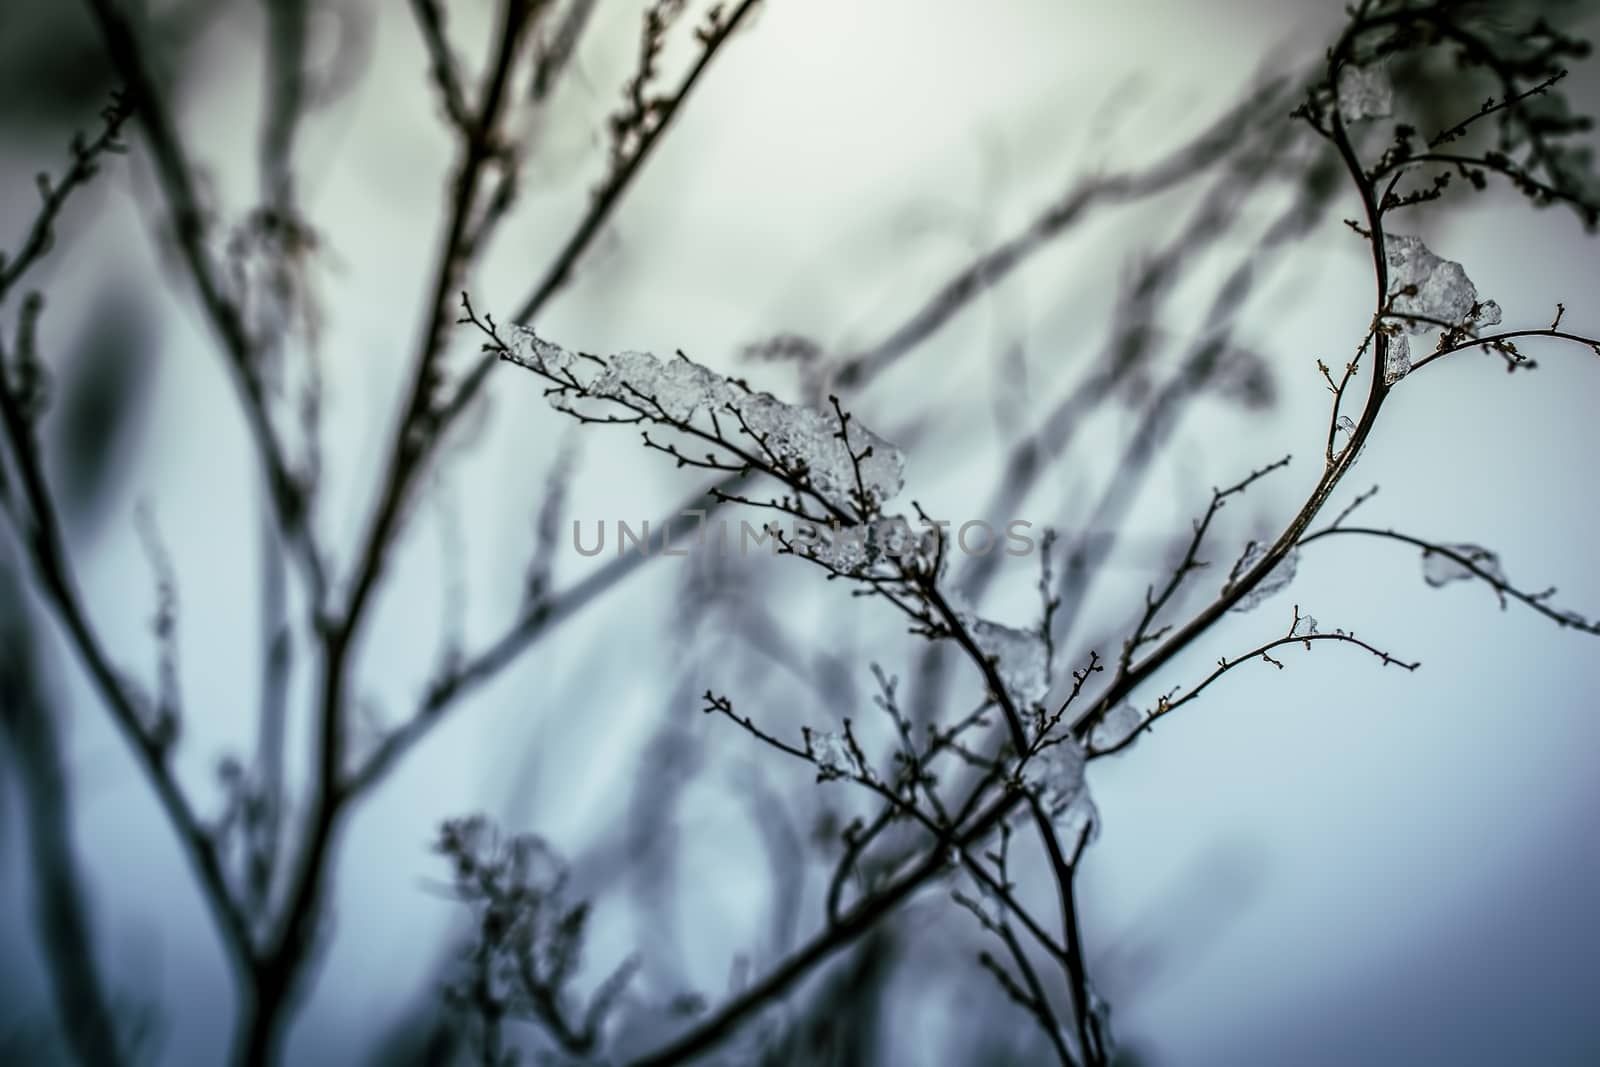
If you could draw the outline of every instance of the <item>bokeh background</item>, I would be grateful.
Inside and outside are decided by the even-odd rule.
[[[1414,551],[1348,537],[1310,546],[1289,591],[1220,625],[1140,696],[1145,702],[1287,627],[1291,604],[1424,666],[1408,675],[1332,645],[1238,673],[1089,777],[1103,827],[1081,874],[1090,963],[1132,1061],[1157,1065],[1596,1064],[1600,777],[1600,646],[1466,583],[1429,589]],[[536,323],[544,334],[593,351],[676,349],[794,399],[806,393],[803,370],[744,358],[746,346],[792,332],[837,357],[874,346],[954,272],[1085,178],[1159,161],[1276,73],[1304,70],[1338,32],[1340,3],[770,0],[715,66],[567,288]],[[697,708],[708,686],[780,730],[870,716],[870,661],[911,681],[922,651],[887,612],[788,560],[656,561],[587,606],[454,715],[358,812],[342,847],[332,939],[291,1041],[291,1063],[405,1062],[442,1009],[438,991],[467,927],[430,845],[442,818],[478,811],[553,842],[597,904],[588,966],[597,977],[632,950],[643,954],[640,995],[695,989],[713,999],[816,926],[834,830],[865,801],[785,764]],[[1335,182],[1287,243],[1262,244],[1326,157],[1302,135],[1254,127],[1238,148],[1274,161],[1227,178],[1210,162],[1160,194],[1097,207],[851,400],[858,417],[907,451],[907,492],[938,516],[1022,518],[1061,529],[1063,554],[1094,562],[1075,592],[1063,666],[1113,642],[1215,486],[1290,452],[1296,461],[1225,514],[1219,560],[1281,523],[1316,477],[1327,399],[1314,362],[1342,363],[1367,327],[1371,287],[1352,194]],[[264,502],[224,369],[165,242],[157,187],[135,132],[132,152],[76,197],[35,283],[49,297],[41,337],[59,387],[48,430],[84,592],[120,663],[148,674],[155,589],[134,516],[149,514],[178,569],[184,781],[219,807],[218,760],[252,742],[261,643]],[[367,512],[418,328],[452,156],[418,35],[403,4],[319,4],[311,52],[330,89],[299,134],[300,197],[322,240],[311,267],[326,388],[326,475],[317,527],[347,562]],[[1451,360],[1403,383],[1335,508],[1374,483],[1368,523],[1495,548],[1512,580],[1600,612],[1592,457],[1600,362],[1584,350],[1530,349],[1540,368],[1510,377],[1489,357]],[[567,519],[653,519],[698,484],[622,431],[573,430],[508,367],[415,508],[360,657],[362,702],[378,725],[407,714],[452,630],[476,648],[508,620],[552,473],[570,455]],[[98,956],[116,1002],[150,1027],[150,1063],[223,1063],[233,1009],[225,962],[169,831],[54,624],[20,592],[9,546],[7,601],[59,724],[72,795],[71,844],[88,874]],[[1037,1036],[973,962],[982,937],[941,886],[909,906],[853,1000],[873,1063],[1035,1062]],[[604,125],[637,49],[638,2],[601,0],[558,96],[527,125],[526,189],[472,285],[475,304],[510,314],[583,208],[604,161]],[[70,130],[89,127],[113,82],[79,5],[22,0],[0,8],[0,243],[14,248],[34,211],[33,172],[58,169]],[[226,221],[254,202],[263,51],[260,5],[148,3],[144,14],[212,204]],[[1562,300],[1570,329],[1600,333],[1600,248],[1569,215],[1495,191],[1416,214],[1412,226],[1505,308],[1509,326],[1544,326]],[[0,765],[0,1039],[18,1063],[61,1055],[32,910],[28,818],[15,745]],[[1010,515],[988,516],[1009,449],[1127,344],[1141,361],[1109,398],[1058,426],[1060,449]],[[1037,610],[1033,559],[1007,562],[979,601],[984,614],[1025,626]],[[451,35],[475,64],[494,17],[489,3],[451,4]],[[1197,345],[1222,331],[1229,355],[1214,374],[1180,388]],[[1567,93],[1576,106],[1600,108],[1596,70],[1576,70]],[[567,550],[554,561],[558,586],[596,565]],[[1586,4],[1548,4],[1551,15],[1593,30]],[[1207,203],[1225,216],[1215,233],[1193,229]]]

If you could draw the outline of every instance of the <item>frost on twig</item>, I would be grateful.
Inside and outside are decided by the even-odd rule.
[[[698,417],[713,423],[698,434],[738,448],[739,452],[795,477],[826,504],[840,512],[862,516],[874,514],[903,487],[904,456],[899,449],[846,415],[785,403],[769,394],[752,392],[742,381],[726,378],[680,355],[666,362],[647,353],[629,351],[607,358],[575,353],[543,339],[530,330],[516,326],[505,357],[544,376],[555,385],[547,394],[553,407],[584,419],[592,417],[578,405],[587,400],[607,400],[633,413],[619,420],[613,416],[600,421],[649,421],[686,431]],[[724,421],[737,428],[737,436],[722,427]]]
[[[1060,837],[1067,841],[1077,841],[1086,833],[1093,833],[1097,826],[1097,811],[1089,793],[1085,778],[1086,753],[1076,742],[1068,740],[1044,749],[1029,759],[1023,767],[1022,775],[1023,785],[1040,802]]]
[[[1048,646],[1039,631],[1017,629],[974,616],[962,615],[961,621],[982,653],[997,661],[996,671],[1014,705],[1021,709],[1029,708],[1043,701],[1048,692],[1050,681],[1047,668]]]

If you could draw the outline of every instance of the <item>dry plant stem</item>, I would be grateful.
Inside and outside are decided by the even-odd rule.
[[[1074,735],[1085,739],[1093,723],[1202,635],[1247,594],[1302,540],[1309,526],[1358,457],[1373,428],[1388,388],[1381,373],[1373,373],[1367,402],[1349,442],[1337,455],[1330,456],[1322,477],[1260,561],[1215,600],[1143,659],[1122,669],[1104,694],[1074,722]],[[860,901],[846,918],[781,964],[748,995],[734,1000],[688,1034],[639,1063],[662,1064],[678,1062],[717,1041],[769,998],[776,997],[806,973],[806,969],[843,947],[843,941],[865,927],[862,920],[882,918],[941,868],[933,851],[877,895]],[[1376,290],[1377,317],[1385,307],[1389,285],[1377,193],[1365,172],[1336,111],[1330,136],[1359,194],[1368,223]],[[963,840],[975,841],[1023,802],[1022,795],[1013,792],[994,801],[975,820]],[[1301,638],[1282,638],[1235,661],[1222,661],[1215,673],[1184,699],[1185,703],[1231,667]],[[1335,85],[1356,33],[1346,33],[1329,57],[1329,83]],[[1388,662],[1397,662],[1380,651],[1343,635],[1319,635],[1316,639],[1351,640]],[[1377,358],[1379,367],[1387,354],[1388,339],[1379,332]],[[1572,337],[1584,344],[1588,338]]]
[[[773,1003],[802,978],[893,913],[926,882],[949,870],[942,848],[931,849],[901,875],[848,910],[840,921],[791,954],[769,973],[677,1039],[628,1063],[626,1067],[661,1067],[683,1063],[721,1042],[750,1016]],[[1019,792],[986,809],[966,830],[954,836],[956,845],[964,850],[979,843],[1024,800]]]
[[[323,657],[317,711],[316,792],[282,920],[258,951],[225,882],[212,839],[198,823],[171,776],[166,747],[139,722],[140,698],[119,676],[96,637],[77,594],[25,413],[8,393],[0,409],[31,523],[7,499],[47,597],[95,683],[133,744],[191,859],[233,958],[255,985],[246,1008],[240,1059],[253,1063],[268,1060],[318,932],[332,847],[346,802],[378,779],[452,702],[486,680],[567,612],[632,571],[632,561],[603,568],[567,594],[530,607],[504,638],[440,679],[413,720],[390,738],[364,768],[346,768],[342,757],[353,652],[420,471],[456,415],[472,402],[494,357],[486,356],[439,407],[434,404],[448,294],[458,285],[482,235],[472,224],[485,165],[503,148],[493,138],[520,30],[530,22],[539,0],[507,0],[500,58],[487,75],[477,116],[470,115],[457,79],[454,103],[446,82],[454,76],[434,4],[415,0],[420,22],[431,12],[435,31],[424,28],[448,111],[464,140],[464,152],[410,392],[344,610],[334,612],[307,522],[310,484],[290,469],[274,429],[256,362],[259,351],[206,249],[204,214],[184,152],[138,52],[131,30],[112,0],[88,0],[143,122],[182,254],[213,327],[221,337],[269,485],[275,519],[309,579]],[[842,913],[838,921],[741,996],[642,1063],[672,1063],[709,1046],[884,916],[947,865],[936,847],[886,887]],[[1074,726],[1079,733],[1201,634],[1298,544],[1315,538],[1304,531],[1362,449],[1386,392],[1382,374],[1374,374],[1366,408],[1344,451],[1329,455],[1326,472],[1302,508],[1258,564],[1217,601],[1140,662],[1126,655],[1108,692]],[[747,0],[725,20],[674,97],[664,119],[608,182],[518,318],[530,317],[561,287],[715,52],[755,2]],[[1361,192],[1375,258],[1381,315],[1387,284],[1378,198],[1335,112],[1330,136]],[[978,841],[1024,803],[1042,820],[1037,800],[1017,789],[978,810],[979,798],[996,780],[984,780],[956,821],[961,847]],[[1040,827],[1061,892],[1068,958],[1082,963],[1070,883],[1073,866],[1045,818]],[[977,289],[1016,265],[996,260],[936,298],[926,337]],[[1027,736],[993,669],[957,621],[950,629],[998,695],[1014,738]],[[1071,979],[1081,1044],[1091,1059],[1100,1055],[1081,971]],[[1228,668],[1282,644],[1342,635],[1276,641],[1220,668],[1179,703],[1192,699]],[[1357,31],[1350,31],[1335,49],[1328,69],[1334,83]],[[1388,337],[1376,334],[1377,358],[1382,366]],[[1550,329],[1503,336],[1568,336]],[[0,294],[15,281],[7,271]]]
[[[1093,1039],[1089,987],[1075,902],[1073,865],[1063,849],[1050,818],[1037,796],[1025,793],[1029,811],[1048,859],[1057,890],[1066,955],[1063,964],[1073,1007],[1074,1023],[1081,1049],[1091,1065],[1100,1063],[1099,1042]],[[1032,747],[1021,714],[1010,697],[993,661],[981,651],[936,586],[930,580],[923,590],[929,602],[965,653],[981,669],[987,685],[1003,714],[1012,744],[1021,759],[1025,759]]]
[[[438,0],[411,0],[411,6],[430,59],[430,74],[439,91],[448,120],[460,131],[469,131],[472,122],[455,60],[451,53],[444,25],[444,13]]]
[[[1040,1025],[1047,1035],[1060,1063],[1065,1067],[1077,1067],[1077,1060],[1070,1052],[1062,1036],[1060,1027],[1049,1005],[1049,1000],[1043,985],[1016,936],[1009,927],[1002,924],[997,929],[1026,986],[1027,993],[1024,1004],[1039,1016]]]
[[[265,91],[265,101],[258,153],[264,202],[276,214],[287,217],[295,211],[293,149],[296,132],[304,115],[309,96],[305,68],[309,28],[309,0],[268,0],[265,4],[268,26],[268,66]]]
[[[561,592],[543,595],[530,602],[515,623],[499,638],[480,651],[464,658],[458,665],[435,680],[418,708],[405,724],[387,736],[346,785],[347,792],[356,795],[372,787],[442,720],[452,707],[492,680],[501,670],[574,613],[646,565],[651,558],[641,552],[619,555]],[[666,513],[668,521],[682,513],[682,508]],[[723,483],[731,486],[736,480]]]
[[[95,175],[100,157],[126,151],[120,137],[122,128],[132,113],[131,101],[124,95],[118,93],[103,113],[103,128],[93,141],[85,144],[75,138],[72,162],[64,174],[53,182],[41,174],[40,181],[43,204],[17,254],[10,259],[0,255],[0,304],[28,270],[52,248],[54,241],[54,225],[72,193]]]
[[[844,359],[832,374],[836,388],[859,388],[936,333],[978,295],[998,285],[1031,256],[1065,231],[1100,201],[1122,202],[1161,193],[1200,173],[1234,147],[1241,130],[1263,114],[1280,110],[1278,87],[1270,87],[1244,105],[1227,112],[1193,140],[1148,169],[1087,179],[1046,209],[1022,231],[974,260],[950,279],[917,310],[874,347]]]
[[[629,187],[715,57],[760,0],[744,0],[720,22],[720,30],[702,41],[701,54],[670,99],[658,123],[645,132],[636,151],[607,180],[604,186],[594,195],[584,215],[537,286],[525,300],[512,321],[524,325],[529,324],[566,283],[577,264],[621,202]],[[498,359],[492,353],[483,355],[461,381],[439,413],[440,426],[449,426],[472,404]]]
[[[1329,642],[1353,644],[1378,658],[1384,666],[1395,665],[1409,672],[1418,669],[1420,663],[1402,661],[1350,634],[1335,634],[1287,635],[1265,643],[1233,659],[1221,659],[1206,678],[1175,700],[1163,698],[1156,709],[1145,722],[1146,726],[1170,714],[1179,708],[1199,698],[1203,692],[1224,675],[1243,664],[1259,660],[1282,670],[1283,664],[1271,657],[1271,652],[1277,649],[1298,644],[1304,645],[1308,650],[1314,642]],[[1143,731],[1142,727],[1116,743],[1089,753],[1089,759],[1095,759],[1119,752],[1133,744]]]
[[[215,856],[201,847],[213,907],[228,911],[229,943],[241,973],[249,977],[239,1053],[242,1062],[264,1062],[316,931],[329,854],[345,803],[357,790],[374,783],[438,714],[427,715],[402,731],[352,782],[340,782],[346,682],[353,648],[417,474],[449,423],[475,395],[478,383],[470,376],[443,411],[432,410],[430,393],[448,319],[448,297],[462,278],[469,252],[480,250],[483,233],[471,227],[483,169],[500,149],[496,127],[510,92],[509,75],[523,32],[543,5],[540,0],[507,0],[498,56],[486,75],[479,110],[470,116],[449,91],[456,78],[433,6],[415,4],[451,114],[465,141],[429,313],[409,395],[379,500],[343,612],[335,612],[306,514],[309,490],[291,471],[267,410],[265,390],[255,368],[257,347],[206,248],[204,214],[190,164],[141,54],[130,24],[112,0],[87,0],[141,122],[173,220],[177,243],[208,318],[223,344],[266,475],[278,524],[307,575],[322,654],[315,776],[317,791],[280,924],[258,951],[235,912]],[[632,571],[627,564],[602,571],[527,619],[435,693],[433,712],[488,677],[558,618]],[[552,295],[611,211],[668,123],[662,121],[596,202],[545,285],[540,302]],[[132,723],[132,700],[116,689],[116,676],[96,642],[85,638],[86,659],[118,715]],[[755,3],[749,0],[725,20],[671,103],[676,112],[720,45]],[[187,810],[174,782],[159,765],[163,802]],[[173,817],[181,833],[196,823],[191,813]],[[68,630],[87,629],[69,617]]]
[[[23,658],[37,651],[25,633],[5,632],[13,626],[26,627],[29,623],[21,596],[13,597],[9,573],[0,572],[0,610],[15,610],[16,616],[0,618],[0,639],[6,643],[0,654],[0,740],[9,751],[0,751],[0,760],[10,758],[31,860],[32,913],[47,967],[58,1029],[80,1063],[94,1067],[117,1067],[125,1061],[118,1038],[115,1011],[103,987],[97,962],[90,899],[79,857],[73,846],[74,799],[59,726],[68,718],[49,706],[47,687]]]
[[[718,52],[761,0],[741,0],[700,43],[700,54],[674,93],[666,99],[658,122],[646,132],[636,150],[626,155],[621,164],[594,195],[590,207],[566,242],[543,278],[522,304],[513,319],[516,323],[526,323],[533,319],[549,299],[565,284],[574,268],[629,186]]]
[[[1259,561],[1210,604],[1142,660],[1124,670],[1098,701],[1074,722],[1073,734],[1085,741],[1093,725],[1137,687],[1209,629],[1271,572],[1298,542],[1359,455],[1374,426],[1388,387],[1382,373],[1373,373],[1367,403],[1347,445],[1328,465],[1311,493]],[[1367,219],[1377,293],[1375,315],[1381,314],[1387,300],[1389,284],[1381,217],[1373,185],[1368,179],[1336,108],[1332,114],[1331,137],[1360,198]],[[1335,85],[1354,38],[1348,31],[1329,56],[1329,83]],[[1381,367],[1387,354],[1388,337],[1377,333],[1377,365]]]
[[[123,83],[144,134],[170,213],[174,237],[208,319],[223,346],[245,418],[264,473],[277,522],[311,588],[313,610],[320,610],[327,587],[323,566],[309,523],[309,488],[291,468],[269,412],[269,400],[257,366],[259,354],[240,311],[226,290],[218,268],[205,245],[206,221],[187,156],[145,63],[130,25],[114,0],[86,0],[100,30],[108,54]]]
[[[874,792],[885,801],[886,811],[885,820],[899,814],[916,822],[927,832],[937,849],[956,850],[962,863],[972,876],[1017,916],[1029,933],[1050,956],[1064,965],[1069,961],[1069,952],[1053,939],[1015,896],[1003,879],[992,874],[960,847],[953,836],[958,824],[942,817],[942,808],[931,816],[916,805],[914,786],[907,786],[910,795],[904,796],[872,774],[859,772],[838,776]],[[722,715],[765,745],[811,766],[818,766],[814,753],[787,743],[763,730],[748,717],[737,715],[729,699],[706,692],[704,711]],[[829,921],[837,925],[843,912],[836,904],[830,904]],[[846,720],[847,736],[854,737],[850,732],[850,722]],[[930,789],[927,794],[931,803],[935,798]],[[861,837],[878,831],[868,829]]]
[[[1238,578],[1226,591],[1141,660],[1122,669],[1104,694],[1074,722],[1073,735],[1086,740],[1092,725],[1164,665],[1196,641],[1276,567],[1301,538],[1357,458],[1371,432],[1387,390],[1383,374],[1373,373],[1368,401],[1347,446],[1330,461],[1311,493],[1255,566]],[[882,918],[941,868],[936,850],[875,896],[859,902],[846,918],[778,966],[765,980],[674,1043],[637,1062],[647,1065],[676,1063],[720,1040],[746,1015],[758,1009],[767,998],[778,996],[815,964],[843,947],[844,941],[867,927],[862,920]],[[1368,222],[1376,286],[1377,315],[1382,313],[1389,287],[1381,218],[1375,193],[1336,111],[1331,134],[1342,162],[1359,193]],[[963,841],[975,841],[1024,801],[1022,794],[1012,793],[995,800],[975,821]],[[1354,37],[1348,32],[1329,58],[1329,81],[1335,84]],[[1378,366],[1386,355],[1387,338],[1378,334]]]
[[[1411,369],[1411,374],[1450,355],[1479,347],[1489,352],[1497,344],[1524,338],[1546,338],[1567,341],[1589,347],[1600,355],[1600,339],[1553,328],[1545,329],[1524,329],[1477,337],[1443,348],[1415,361]]]
[[[1066,947],[1065,967],[1080,1043],[1091,1064],[1101,1063],[1100,1044],[1091,1012],[1089,989],[1074,901],[1072,867],[1038,798],[1029,794],[1028,803],[1056,880]],[[732,413],[765,454],[764,458],[728,440],[719,430],[710,433],[683,420],[668,417],[650,397],[641,395],[638,399],[614,400],[637,416],[588,417],[591,421],[614,422],[660,421],[678,431],[730,452],[739,461],[735,465],[690,461],[673,448],[654,446],[677,458],[680,465],[710,466],[717,470],[760,471],[788,485],[799,497],[810,496],[831,516],[852,526],[863,517],[854,516],[791,475],[765,445],[765,439],[751,431],[736,411]],[[979,670],[1004,715],[1017,753],[1026,755],[1030,747],[1023,718],[999,676],[995,662],[982,651],[928,575],[906,573],[901,578],[915,584],[922,599],[937,615],[937,625],[953,637]],[[553,382],[558,389],[581,389],[576,379],[568,381],[518,359],[502,340],[492,319],[480,319],[463,293],[463,321],[474,325],[490,339],[490,354],[525,367]],[[880,585],[875,589],[915,620],[921,616]],[[847,440],[848,419],[835,398],[833,405],[841,427],[838,435]],[[858,464],[855,473],[862,501],[866,499]],[[769,742],[788,751],[787,747],[769,738]],[[646,433],[645,444],[653,444]]]
[[[206,905],[221,933],[226,955],[240,972],[246,972],[254,960],[250,930],[226,882],[215,843],[179,786],[170,763],[170,742],[154,734],[141,720],[140,698],[129,688],[92,625],[77,588],[60,523],[33,440],[32,429],[9,388],[0,388],[0,425],[19,476],[29,518],[13,513],[18,534],[46,598],[67,634],[68,640],[132,749],[178,839],[181,848],[196,877]]]
[[[405,502],[435,434],[428,431],[432,388],[449,313],[448,300],[467,264],[463,252],[483,170],[498,149],[498,129],[511,74],[524,33],[538,7],[538,0],[507,0],[502,8],[496,55],[488,71],[453,183],[447,228],[437,262],[431,298],[406,406],[399,422],[379,502],[356,567],[349,597],[341,613],[323,627],[313,766],[315,794],[280,925],[256,967],[254,997],[240,1034],[239,1061],[250,1065],[273,1061],[285,1014],[311,954],[324,907],[333,844],[352,792],[343,778],[347,699],[352,653],[387,556],[394,543]]]
[[[1600,635],[1600,622],[1578,622],[1572,615],[1553,608],[1548,604],[1554,589],[1531,593],[1517,587],[1483,567],[1469,557],[1444,545],[1389,529],[1336,525],[1311,532],[1300,541],[1301,545],[1307,545],[1326,537],[1338,535],[1354,535],[1398,542],[1447,559],[1494,589],[1503,606],[1507,599],[1515,600],[1563,627],[1569,627],[1588,633]]]
[[[755,441],[761,454],[724,436],[714,416],[712,432],[666,414],[651,396],[643,395],[607,398],[632,414],[604,416],[573,414],[585,422],[612,423],[656,422],[730,453],[738,463],[691,462],[674,448],[654,445],[683,464],[708,465],[720,470],[758,471],[780,482],[796,493],[792,502],[777,505],[801,518],[818,521],[797,503],[804,497],[812,498],[825,514],[850,526],[870,516],[852,514],[788,470],[766,445],[765,437],[752,431],[735,408],[731,411],[743,432]],[[1072,887],[1073,869],[1037,796],[1021,790],[1039,831],[1056,880],[1066,946],[1064,963],[1080,1043],[1091,1063],[1102,1063],[1101,1041],[1093,1017]],[[981,673],[995,701],[1001,707],[1019,755],[1030,751],[1023,719],[999,675],[995,662],[983,653],[929,575],[938,571],[937,565],[929,574],[907,570],[899,576],[935,614],[925,615],[888,591],[881,582],[872,584],[873,591],[886,597],[910,618],[952,636]],[[517,364],[551,382],[556,392],[583,395],[586,391],[577,378],[548,371],[539,364],[521,359],[504,343],[493,320],[476,315],[466,294],[462,295],[463,322],[477,327],[487,338],[488,355]],[[740,723],[774,746],[797,756],[802,753],[757,731],[746,719]],[[834,401],[835,413],[841,426],[839,437],[846,438],[848,418]],[[855,471],[862,502],[866,500],[858,460]]]
[[[1170,602],[1189,574],[1205,566],[1198,555],[1211,523],[1230,497],[1244,493],[1257,481],[1288,465],[1291,457],[1286,457],[1253,472],[1246,478],[1225,489],[1213,489],[1212,499],[1203,517],[1195,522],[1192,536],[1180,561],[1158,595],[1152,586],[1146,593],[1146,607],[1132,634],[1127,641],[1119,658],[1113,686],[1127,673],[1137,649],[1160,637],[1162,631],[1151,629],[1163,608]]]

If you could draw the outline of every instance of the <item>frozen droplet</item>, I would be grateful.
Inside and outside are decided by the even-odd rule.
[[[1499,304],[1494,299],[1479,303],[1473,321],[1479,329],[1501,325],[1503,319],[1503,313]]]
[[[1064,740],[1037,753],[1025,764],[1024,783],[1035,795],[1053,818],[1061,816],[1077,803],[1085,791],[1085,753],[1074,740]]]
[[[1100,825],[1098,809],[1085,786],[1079,792],[1070,804],[1059,810],[1052,811],[1052,824],[1059,839],[1070,849],[1075,849],[1080,841],[1085,844],[1092,843],[1098,836]]]
[[[1388,337],[1384,371],[1384,379],[1387,384],[1392,385],[1404,378],[1411,370],[1412,365],[1409,341],[1404,334]]]
[[[1298,545],[1291,548],[1279,563],[1258,582],[1256,586],[1238,600],[1231,610],[1238,612],[1248,612],[1267,599],[1281,592],[1291,584],[1298,568],[1299,550]],[[1267,546],[1257,544],[1251,546],[1235,568],[1235,581],[1249,572],[1267,555]],[[1233,587],[1233,580],[1224,590],[1225,594]]]
[[[1477,291],[1460,263],[1445,260],[1431,252],[1419,237],[1389,233],[1384,244],[1390,276],[1391,311],[1405,317],[1398,320],[1403,329],[1414,335],[1444,326],[1455,326],[1464,323],[1477,303]]]
[[[1393,113],[1394,89],[1387,72],[1381,64],[1375,62],[1363,66],[1347,65],[1341,69],[1338,84],[1338,104],[1341,118],[1348,123],[1370,118],[1385,118]]]
[[[1123,703],[1110,710],[1091,732],[1090,747],[1098,752],[1116,748],[1121,745],[1144,725],[1144,713],[1131,704]]]
[[[838,775],[847,775],[851,774],[852,758],[846,739],[840,734],[830,731],[814,731],[810,734],[811,752],[820,770],[826,773]]]
[[[1047,670],[1048,649],[1041,635],[1034,631],[1020,630],[969,615],[957,615],[960,621],[983,655],[996,660],[996,672],[1013,704],[1024,710],[1042,701],[1048,692],[1050,682]]]
[[[1352,418],[1346,415],[1341,415],[1338,420],[1337,427],[1340,432],[1349,435],[1354,435],[1357,425]]]
[[[1301,615],[1295,621],[1291,630],[1291,637],[1303,638],[1315,635],[1319,632],[1317,620],[1313,617],[1308,615]]]
[[[1441,587],[1455,581],[1470,579],[1478,576],[1473,570],[1452,557],[1431,549],[1425,549],[1422,555],[1423,573],[1426,583],[1433,587]],[[1505,581],[1498,556],[1484,547],[1468,543],[1442,545],[1440,547],[1469,562],[1479,570],[1504,585]]]

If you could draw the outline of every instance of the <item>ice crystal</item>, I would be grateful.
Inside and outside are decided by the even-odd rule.
[[[1503,320],[1503,313],[1499,304],[1493,300],[1488,300],[1478,305],[1473,320],[1474,324],[1480,328],[1499,326]]]
[[[1404,378],[1411,371],[1412,365],[1409,341],[1404,334],[1389,337],[1384,369],[1384,379],[1387,384],[1392,385]]]
[[[520,362],[553,376],[560,376],[571,367],[574,360],[573,354],[565,348],[540,338],[533,330],[520,326],[512,326],[512,355]]]
[[[1374,63],[1362,66],[1347,65],[1341,69],[1337,92],[1340,115],[1344,122],[1349,123],[1369,118],[1383,118],[1392,115],[1394,96],[1393,86],[1386,71],[1380,64]]]
[[[1248,612],[1266,600],[1287,588],[1296,574],[1300,549],[1295,545],[1279,563],[1258,582],[1256,586],[1238,600],[1231,610],[1238,612]],[[1268,545],[1252,544],[1235,568],[1235,580],[1241,578],[1257,565],[1267,554]],[[1234,584],[1230,580],[1229,589]]]
[[[1295,621],[1291,630],[1291,637],[1303,638],[1315,635],[1319,632],[1317,620],[1313,617],[1308,615],[1301,615]]]
[[[1390,274],[1390,293],[1393,311],[1403,316],[1412,316],[1401,321],[1402,328],[1413,334],[1422,333],[1442,325],[1453,326],[1465,323],[1477,303],[1478,292],[1460,263],[1442,259],[1429,250],[1419,237],[1388,233],[1385,244],[1386,257]]]
[[[1052,824],[1059,839],[1070,849],[1076,848],[1079,842],[1092,843],[1098,836],[1100,825],[1098,809],[1085,786],[1079,792],[1072,802],[1063,808],[1052,812]]]
[[[1085,784],[1085,752],[1073,741],[1067,740],[1047,748],[1033,756],[1026,765],[1023,776],[1025,785],[1037,798],[1058,825],[1074,807],[1087,800]]]
[[[1123,703],[1114,708],[1096,725],[1091,734],[1091,748],[1100,751],[1116,748],[1137,732],[1144,724],[1144,713],[1131,704]]]
[[[647,353],[631,351],[612,356],[607,367],[588,387],[590,395],[617,400],[644,409],[651,414],[659,414],[674,422],[686,422],[700,410],[721,408],[733,399],[734,388],[724,379],[710,370],[681,357],[664,362]]]
[[[842,436],[838,413],[787,404],[766,393],[752,394],[736,383],[680,355],[665,361],[645,352],[625,351],[604,360],[580,360],[575,354],[520,327],[514,333],[511,356],[516,361],[568,385],[552,393],[552,405],[569,411],[575,398],[596,398],[616,401],[652,419],[682,426],[704,411],[722,416],[724,440],[809,487],[836,509],[856,514],[876,512],[882,503],[901,491],[905,457],[896,447],[852,419],[847,425],[848,443]]]
[[[835,506],[851,510],[858,491],[864,490],[871,511],[898,493],[903,485],[904,454],[888,442],[852,420],[848,425],[849,444],[841,439],[837,414],[791,405],[764,393],[738,396],[732,402],[759,455],[802,477],[811,488]]]
[[[810,744],[811,752],[820,770],[826,774],[843,776],[850,774],[853,763],[847,742],[842,735],[831,731],[813,731],[810,735]]]
[[[1425,549],[1422,556],[1423,576],[1428,585],[1437,588],[1455,581],[1470,579],[1477,576],[1474,570],[1441,552]],[[1484,547],[1468,543],[1440,545],[1440,547],[1469,562],[1479,570],[1501,583],[1505,582],[1498,555]]]
[[[996,672],[1011,701],[1020,708],[1027,708],[1042,701],[1048,693],[1047,647],[1040,633],[1016,629],[976,617],[966,616],[960,620],[983,655],[996,660]]]

